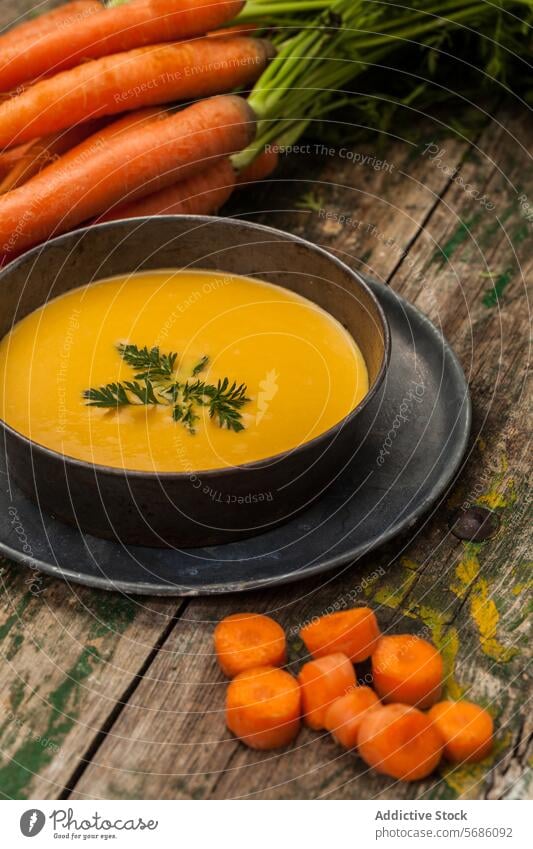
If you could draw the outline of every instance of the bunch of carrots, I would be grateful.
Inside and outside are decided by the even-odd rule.
[[[31,246],[85,223],[142,215],[188,213],[213,214],[239,184],[265,178],[276,168],[278,145],[292,145],[305,133],[327,121],[344,135],[349,129],[345,110],[355,109],[355,127],[385,99],[352,90],[355,78],[389,66],[391,54],[401,51],[402,63],[411,56],[417,73],[390,72],[393,80],[402,80],[404,94],[397,103],[413,110],[450,93],[451,56],[456,56],[461,77],[458,95],[467,103],[478,98],[479,88],[488,81],[512,94],[527,76],[533,0],[509,0],[504,5],[476,0],[405,0],[402,4],[376,3],[366,0],[190,0],[70,0],[58,8],[0,34],[0,255],[4,263]],[[465,67],[476,73],[473,92],[464,90]],[[387,123],[396,98],[386,92],[383,120]]]
[[[440,701],[443,684],[443,660],[436,648],[422,638],[408,634],[382,636],[374,613],[370,608],[360,607],[323,616],[304,626],[300,635],[312,659],[303,664],[297,677],[282,668],[287,662],[286,636],[280,625],[268,616],[252,613],[235,614],[222,620],[215,629],[214,642],[217,659],[224,674],[232,679],[227,689],[226,722],[228,729],[245,744],[254,749],[267,750],[287,746],[296,739],[302,721],[313,730],[328,730],[339,745],[356,752],[368,766],[383,774],[406,781],[424,778],[434,771],[442,757],[453,763],[477,762],[490,754],[493,742],[493,721],[488,711],[469,701]],[[372,669],[372,686],[358,685],[354,665],[370,659]]]
[[[0,249],[5,261],[27,248],[88,221],[164,213],[213,213],[230,196],[238,177],[229,157],[250,145],[256,133],[256,118],[243,96],[229,93],[250,87],[266,67],[274,52],[269,42],[234,30],[220,34],[220,27],[234,17],[244,5],[242,0],[135,0],[117,8],[105,7],[96,0],[74,0],[55,10],[16,27],[0,37],[0,201]],[[167,104],[181,103],[179,110],[168,110]]]

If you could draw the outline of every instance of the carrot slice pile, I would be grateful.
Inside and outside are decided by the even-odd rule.
[[[380,636],[380,632],[375,615],[370,608],[363,607],[338,612],[324,616],[303,627],[300,632],[301,637],[310,653],[315,657],[319,657],[336,652],[342,652],[354,662],[360,662],[366,660],[375,649]]]
[[[308,726],[316,730],[324,728],[326,711],[334,701],[344,695],[356,686],[355,672],[352,664],[348,657],[341,653],[334,653],[306,663],[301,669],[298,678],[302,691],[302,701],[304,721]]]
[[[361,686],[336,700],[329,706],[325,714],[324,727],[331,732],[333,737],[339,744],[348,749],[356,748],[359,729],[362,721],[367,712],[381,706],[379,699],[370,687]]]
[[[374,689],[385,703],[398,702],[423,708],[429,707],[436,702],[440,695],[443,681],[443,666],[442,657],[435,647],[426,641],[414,635],[405,634],[386,636],[380,639],[372,656],[372,669]]]
[[[217,625],[214,634],[215,650],[218,662],[223,672],[231,678],[248,669],[263,666],[282,666],[286,661],[286,640],[284,632],[280,625],[268,616],[255,613],[238,613],[225,618]]]
[[[231,681],[227,689],[226,706],[226,723],[229,730],[251,748],[263,750],[273,749],[288,745],[297,736],[300,726],[301,705],[300,688],[297,681],[286,671],[273,667],[259,667],[243,671]]]
[[[476,762],[482,760],[491,752],[493,744],[493,721],[489,713],[478,705],[468,701],[443,701],[433,705],[428,714],[444,741],[444,756],[450,761],[456,763]]]
[[[416,708],[401,704],[394,704],[381,707],[366,713],[361,722],[358,737],[358,752],[367,765],[379,772],[397,779],[408,781],[424,778],[434,770],[441,759],[443,744],[440,734],[429,717]]]

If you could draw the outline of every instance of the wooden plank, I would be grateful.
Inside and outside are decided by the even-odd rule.
[[[53,798],[58,795],[91,744],[127,693],[168,628],[180,602],[136,599],[69,586],[17,567],[4,565],[1,576],[2,596],[0,611],[0,693],[0,793],[9,798]]]
[[[7,795],[54,796],[69,779],[88,747],[95,751],[94,761],[76,786],[76,794],[93,798],[120,797],[158,798],[254,796],[292,798],[326,795],[337,797],[427,795],[527,795],[525,734],[515,704],[523,705],[522,658],[511,649],[522,649],[527,572],[516,540],[524,539],[527,520],[523,499],[523,436],[520,432],[522,337],[525,315],[518,273],[509,273],[513,250],[501,233],[454,184],[444,198],[450,209],[437,202],[450,178],[420,152],[433,139],[429,126],[417,151],[401,141],[387,146],[382,157],[394,167],[375,171],[362,157],[376,155],[372,147],[359,147],[360,161],[320,155],[311,173],[309,159],[293,163],[289,181],[264,194],[266,206],[279,210],[256,216],[325,244],[350,261],[363,256],[362,266],[384,280],[393,274],[404,249],[415,244],[392,283],[441,322],[473,377],[477,429],[490,414],[467,474],[448,505],[417,535],[386,547],[340,578],[309,582],[298,588],[231,599],[196,601],[176,625],[168,620],[176,611],[175,603],[122,600],[45,581],[40,595],[29,594],[24,574],[9,566],[5,574],[4,611],[0,633],[4,640],[4,717],[1,741]],[[220,616],[238,609],[267,609],[289,628],[331,605],[364,598],[379,606],[382,622],[429,634],[445,648],[448,665],[456,667],[449,686],[453,694],[472,685],[475,697],[492,699],[502,708],[497,722],[504,731],[491,773],[486,767],[447,775],[443,782],[409,788],[368,776],[351,755],[344,755],[326,738],[303,731],[293,752],[260,755],[245,750],[226,735],[221,714],[224,684],[211,655],[211,629]],[[466,547],[447,534],[446,521],[451,506],[480,499],[501,509],[505,532],[494,543]],[[480,162],[466,163],[466,170],[502,204],[514,205],[506,219],[521,259],[525,254],[523,222],[507,183],[483,155]],[[454,217],[455,211],[483,235],[488,266],[509,304],[499,313],[482,302],[489,280],[478,276],[485,265]],[[496,156],[516,157],[508,167],[526,183],[525,160],[503,133],[487,133],[480,147]],[[457,305],[456,264],[469,275],[467,300],[475,333],[472,345],[469,323]],[[453,169],[465,152],[466,145],[446,140],[446,165]],[[8,0],[2,4],[1,17],[32,5],[28,0]],[[506,342],[499,371],[498,327],[501,320]],[[294,636],[291,641],[293,668],[302,651]],[[444,246],[449,263],[434,259],[437,244]],[[328,210],[352,217],[351,224],[326,216]],[[115,706],[123,694],[129,703],[121,715]],[[501,377],[494,401],[489,394],[499,373]],[[478,273],[474,287],[470,281],[473,261]],[[294,209],[296,186],[303,208]],[[141,684],[134,677],[140,670],[145,675]]]

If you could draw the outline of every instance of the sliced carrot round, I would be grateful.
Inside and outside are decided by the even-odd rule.
[[[478,705],[468,701],[443,701],[434,705],[428,713],[444,742],[444,756],[449,760],[455,763],[476,762],[482,760],[491,752],[493,743],[493,721],[489,713]]]
[[[368,711],[380,706],[380,701],[372,689],[368,687],[362,686],[354,689],[349,693],[335,700],[326,710],[324,721],[324,725],[338,743],[349,750],[357,746],[357,738],[360,725],[363,718]]]
[[[380,636],[380,631],[375,615],[369,607],[361,607],[326,615],[301,628],[300,635],[309,652],[316,658],[336,652],[344,653],[354,663],[361,662],[368,658],[374,651]]]
[[[423,708],[429,707],[437,701],[441,692],[443,676],[443,660],[437,649],[428,642],[414,635],[405,634],[381,637],[372,656],[372,669],[374,689],[385,703],[398,702]]]
[[[273,749],[288,745],[296,736],[300,727],[301,705],[300,687],[295,678],[285,671],[274,667],[259,667],[244,671],[231,681],[227,688],[226,707],[226,722],[228,729],[244,743],[254,749],[266,750]]]
[[[286,639],[282,627],[270,617],[255,613],[236,613],[225,618],[215,627],[214,638],[215,650],[218,662],[223,672],[231,678],[248,669],[260,666],[282,666],[286,661]]]
[[[343,653],[334,653],[309,662],[303,665],[298,676],[302,692],[302,704],[305,723],[316,731],[325,727],[325,715],[328,708],[334,701],[347,693],[356,686],[355,672],[351,661]]]
[[[416,708],[401,704],[391,704],[367,712],[361,722],[358,737],[358,753],[368,766],[383,774],[406,781],[424,778],[434,770],[440,761],[443,745],[442,739],[431,719]]]

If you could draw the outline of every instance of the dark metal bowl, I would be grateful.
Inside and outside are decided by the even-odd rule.
[[[16,259],[0,273],[1,295],[0,338],[17,322],[50,299],[70,290],[108,277],[149,269],[174,268],[198,268],[254,276],[295,291],[324,308],[345,326],[360,346],[369,372],[370,390],[360,404],[333,428],[297,448],[274,457],[236,467],[190,473],[129,471],[87,463],[58,453],[33,442],[3,422],[10,478],[44,510],[88,533],[134,545],[194,547],[218,544],[263,532],[303,511],[333,482],[360,442],[359,414],[382,385],[389,357],[390,339],[386,318],[375,296],[361,278],[341,262],[317,246],[287,233],[234,219],[185,216],[168,216],[106,223],[62,236]]]

